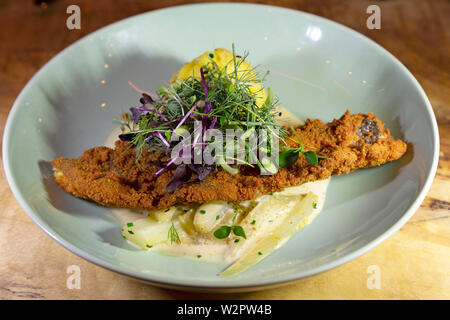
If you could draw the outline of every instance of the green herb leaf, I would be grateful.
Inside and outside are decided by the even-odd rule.
[[[240,236],[244,238],[245,240],[246,238],[246,237],[244,229],[240,226],[234,226],[233,228],[233,232],[236,236]]]
[[[231,227],[229,226],[222,226],[214,232],[214,236],[219,239],[223,239],[229,236],[229,235],[231,231]]]
[[[179,244],[181,243],[181,241],[179,237],[178,233],[175,227],[174,223],[173,222],[170,228],[169,227],[168,236],[169,240],[170,238],[171,243],[175,242]]]
[[[204,210],[200,210],[200,214],[202,214],[202,215],[206,213],[206,211]]]
[[[284,168],[292,166],[297,160],[299,156],[299,150],[297,149],[288,149],[279,155],[279,166]]]
[[[163,96],[167,94],[167,90],[166,87],[162,86],[161,86],[157,88],[157,91],[159,96]]]
[[[307,162],[312,165],[318,165],[318,158],[317,154],[313,151],[305,151],[307,152],[303,152],[303,156],[304,155]]]
[[[133,223],[132,222],[128,222],[130,223],[127,223],[127,227],[133,227]]]
[[[272,89],[270,88],[271,87],[267,88],[267,97],[264,104],[265,107],[269,107],[273,104],[275,99],[275,95]]]

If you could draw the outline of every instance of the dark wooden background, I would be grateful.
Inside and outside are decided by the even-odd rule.
[[[449,221],[450,157],[450,0],[388,0],[384,1],[346,0],[282,0],[278,1],[247,1],[281,6],[305,11],[339,22],[364,34],[394,54],[418,79],[431,101],[438,121],[441,141],[440,163],[435,181],[427,198],[411,220],[394,236],[375,249],[350,263],[320,275],[298,281],[282,288],[247,294],[220,296],[227,298],[390,298],[450,298],[450,226]],[[122,277],[88,263],[65,250],[46,236],[31,221],[19,207],[7,185],[2,169],[0,175],[0,299],[47,298],[204,298],[209,296],[189,294],[146,286]],[[63,49],[78,39],[105,25],[142,12],[181,4],[207,2],[167,0],[151,1],[100,0],[66,1],[0,0],[0,128],[2,133],[10,109],[15,98],[33,74],[46,62]],[[381,264],[384,275],[383,290],[368,290],[365,284],[367,276],[366,267],[372,263]],[[83,271],[83,290],[68,290],[65,285],[66,267],[70,264],[80,265]],[[366,7],[374,3],[381,7],[381,30],[367,30],[366,25]],[[72,4],[80,5],[82,29],[69,31],[66,27],[66,8]]]

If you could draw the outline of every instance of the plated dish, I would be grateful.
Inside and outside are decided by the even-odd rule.
[[[307,119],[305,123],[285,116],[272,89],[264,87],[263,76],[248,62],[248,54],[242,55],[236,53],[233,45],[232,51],[220,48],[206,52],[186,64],[175,73],[168,86],[159,86],[157,94],[146,92],[129,83],[140,95],[140,104],[123,113],[117,121],[122,132],[112,148],[101,146],[85,151],[80,158],[59,158],[52,161],[55,182],[65,191],[81,198],[88,199],[109,207],[133,209],[136,216],[128,219],[122,230],[123,237],[144,250],[223,264],[232,264],[219,275],[232,276],[245,270],[281,246],[299,229],[310,223],[323,206],[329,176],[380,165],[399,159],[406,153],[406,142],[394,139],[381,121],[371,113],[351,115],[348,110],[341,118],[326,124],[319,120]]]
[[[415,79],[399,62],[379,46],[350,30],[321,18],[285,9],[253,5],[220,4],[187,6],[159,11],[132,18],[103,29],[78,42],[57,56],[33,77],[16,101],[5,129],[3,151],[6,175],[16,197],[29,216],[50,235],[70,250],[101,266],[160,285],[220,291],[239,290],[277,284],[323,271],[348,261],[374,247],[394,232],[413,214],[428,190],[437,165],[438,137],[434,115],[426,97]],[[308,179],[327,178],[326,169],[323,176],[309,173],[329,168],[329,172],[367,167],[399,158],[405,150],[390,135],[407,143],[406,152],[400,159],[376,168],[364,169],[331,179],[326,189],[325,201],[317,201],[318,208],[323,210],[309,225],[293,235],[280,249],[266,255],[261,251],[263,259],[246,270],[231,277],[218,276],[232,260],[224,264],[208,263],[206,255],[199,258],[193,254],[189,260],[156,252],[157,245],[145,251],[135,247],[122,233],[134,232],[135,221],[114,209],[72,196],[55,183],[51,161],[61,156],[60,165],[75,172],[82,159],[92,161],[91,170],[96,171],[95,160],[102,151],[113,158],[128,141],[122,141],[117,148],[103,147],[116,126],[109,120],[128,110],[140,96],[128,83],[154,94],[156,88],[167,81],[188,61],[211,48],[229,47],[234,42],[240,54],[246,49],[250,50],[249,62],[271,71],[265,86],[267,99],[269,86],[283,104],[282,115],[291,114],[306,125],[284,123],[290,145],[280,144],[280,154],[289,150],[296,163],[278,171],[288,173],[297,168],[291,179],[280,180],[269,174],[254,181],[268,181],[246,189],[250,200],[237,197],[238,193],[228,192],[241,174],[227,172],[221,192],[208,192],[206,201],[251,202],[260,197],[276,199],[284,187],[299,185]],[[304,130],[326,132],[339,126],[354,128],[341,131],[348,134],[346,142],[356,142],[362,138],[355,133],[368,118],[382,131],[389,127],[391,135],[381,134],[390,145],[384,155],[372,153],[372,158],[362,157],[354,168],[347,163],[340,164],[329,145],[315,142]],[[134,206],[132,196],[122,203],[83,192],[79,194],[103,204],[145,210],[165,210],[180,202],[178,193],[197,188],[197,183],[180,184],[171,195],[166,189],[176,168],[165,164],[153,172],[144,170],[148,186],[155,186],[152,176],[163,177],[168,180],[152,198],[150,206]],[[246,239],[252,244],[251,231],[236,217],[235,223],[219,218],[220,222],[209,231],[213,241],[239,240],[241,246]],[[200,21],[192,21],[188,17],[211,14],[217,10],[236,16],[237,24],[222,30],[222,15],[218,16],[218,24],[206,30]],[[212,179],[225,170],[220,164],[205,179]],[[217,239],[213,232],[223,227],[229,238]],[[179,236],[182,232],[177,213],[171,219]],[[135,154],[125,154],[130,167],[136,169]],[[234,233],[234,226],[240,226],[243,230],[247,239]],[[189,206],[204,203],[197,198],[180,205]],[[195,46],[188,40],[194,30],[198,40]],[[164,230],[166,246],[176,248]],[[86,175],[86,182],[95,188],[95,180]],[[252,30],[252,38],[241,34],[241,30]],[[328,144],[336,141],[337,135],[330,134]],[[364,143],[372,145],[370,133]],[[151,30],[165,30],[164,36]],[[196,212],[191,216],[209,217]],[[373,126],[367,125],[368,131],[373,133]],[[151,197],[143,196],[142,204]],[[308,174],[299,174],[305,167]],[[188,29],[175,26],[190,25]],[[232,172],[236,164],[229,164]],[[152,215],[154,222],[160,216]],[[251,169],[260,170],[257,164]]]

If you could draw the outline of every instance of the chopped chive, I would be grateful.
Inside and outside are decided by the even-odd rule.
[[[239,239],[235,239],[234,242],[234,243],[238,243],[239,241]]]
[[[217,215],[216,218],[217,221],[220,217],[220,215]]]
[[[201,255],[197,255],[197,258],[201,258],[202,256]]]
[[[316,209],[317,209],[317,207],[318,203],[316,202],[313,203],[313,208]]]
[[[150,245],[146,244],[147,249],[148,248],[152,248],[152,245]]]
[[[253,220],[251,223],[253,226],[256,222],[256,220]]]
[[[135,233],[131,230],[128,230],[128,233],[133,235]]]
[[[127,223],[127,227],[133,227],[134,226],[132,222],[128,222],[130,223]]]
[[[200,214],[205,214],[207,212],[204,210],[200,210]]]
[[[262,252],[258,252],[258,255],[262,255],[263,253]]]

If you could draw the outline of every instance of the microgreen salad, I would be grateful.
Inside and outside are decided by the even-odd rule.
[[[318,155],[313,151],[305,151],[299,136],[297,135],[301,147],[292,149],[282,148],[282,153],[278,152],[278,145],[287,146],[284,139],[288,132],[276,122],[275,117],[280,114],[276,109],[278,100],[271,88],[265,91],[263,84],[268,72],[260,76],[258,70],[247,63],[248,53],[243,56],[235,55],[234,44],[227,59],[216,57],[217,51],[207,53],[197,75],[192,68],[190,74],[186,71],[184,76],[173,79],[170,85],[158,87],[156,96],[136,88],[142,95],[140,101],[141,105],[130,107],[130,113],[122,114],[121,118],[116,120],[120,125],[123,133],[118,136],[122,141],[129,141],[136,151],[136,159],[138,160],[143,150],[163,152],[167,155],[172,154],[171,158],[164,162],[160,162],[161,168],[155,174],[159,174],[171,166],[177,166],[173,176],[166,188],[168,193],[172,193],[183,184],[191,180],[193,175],[199,181],[204,180],[217,165],[231,174],[238,174],[240,166],[256,166],[272,175],[277,172],[277,166],[286,167],[293,165],[301,153],[311,165],[318,165]],[[194,158],[196,152],[218,143],[222,144],[214,156],[217,161],[213,165],[205,162],[190,164],[177,164],[177,160],[189,156]],[[234,140],[232,144],[224,141],[208,141],[206,132],[209,129],[218,129],[225,133],[230,129],[242,131],[242,135]],[[262,130],[269,132],[264,150],[269,156],[261,159],[255,156],[260,144],[251,144],[246,139],[251,135]],[[188,149],[184,148],[173,155],[180,136],[188,134],[191,142]],[[238,157],[233,157],[240,146],[243,153]],[[196,130],[195,123],[201,123],[201,130]]]

